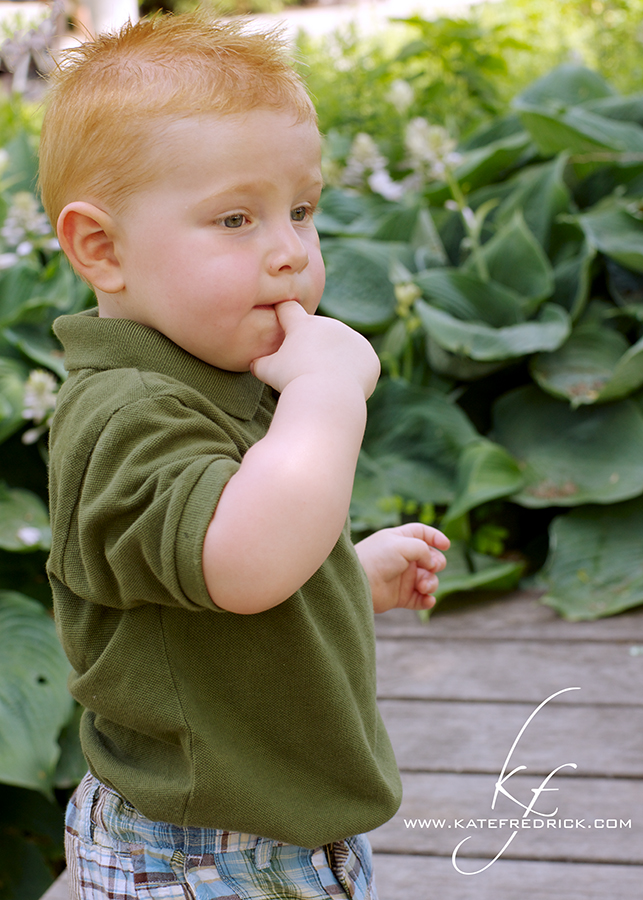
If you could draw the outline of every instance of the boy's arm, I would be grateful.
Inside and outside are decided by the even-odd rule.
[[[276,354],[254,361],[253,374],[282,393],[268,434],[247,452],[240,467],[224,489],[203,543],[203,569],[206,586],[215,605],[239,613],[256,613],[274,607],[299,589],[328,557],[340,534],[348,513],[356,463],[366,421],[366,399],[374,388],[380,371],[377,357],[366,339],[335,320],[309,316],[297,302],[287,300],[275,308],[286,337]]]
[[[429,609],[436,603],[433,594],[438,585],[437,573],[445,567],[446,561],[441,551],[447,550],[450,545],[448,538],[438,530],[419,523],[411,523],[399,527],[380,530],[357,544],[355,548],[369,581],[373,597],[374,612],[379,613],[397,607],[416,609]]]

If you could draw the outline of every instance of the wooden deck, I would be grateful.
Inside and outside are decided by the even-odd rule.
[[[371,834],[381,900],[610,900],[643,900],[643,610],[591,623],[566,623],[538,601],[536,594],[523,593],[497,599],[465,600],[440,611],[425,625],[414,614],[399,610],[377,617],[380,706],[395,747],[406,789],[401,810],[390,822]],[[549,773],[563,766],[544,787],[557,788],[538,795],[531,814],[501,792],[492,810],[495,787],[514,742],[536,708],[555,693],[573,687],[551,700],[530,720],[507,763],[505,775],[518,766],[528,767],[504,782],[504,789],[527,807]],[[456,864],[464,872],[476,872],[494,859],[515,830],[517,834],[500,858],[481,874],[465,876],[454,869],[452,851],[465,837],[470,837],[457,853]],[[64,876],[46,896],[46,900],[69,900]],[[550,825],[546,815],[559,808]]]
[[[402,772],[405,794],[401,810],[390,822],[371,834],[381,900],[594,900],[643,900],[643,610],[596,622],[568,624],[539,602],[536,593],[519,593],[510,597],[463,602],[438,612],[427,625],[401,610],[377,617],[380,704]],[[479,874],[459,874],[451,858],[455,847],[466,838],[454,860],[460,871],[474,873],[488,865],[517,832],[498,860]],[[502,783],[512,799],[500,791],[492,809],[498,780],[519,766],[527,767]],[[522,730],[536,708],[559,691],[566,691],[547,702]],[[535,800],[530,814],[521,805]],[[535,796],[540,786],[550,789]]]

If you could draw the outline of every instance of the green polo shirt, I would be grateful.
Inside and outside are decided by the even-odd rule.
[[[401,785],[392,749],[376,705],[373,617],[369,586],[346,527],[328,559],[302,588],[277,607],[254,615],[240,615],[215,608],[205,587],[201,562],[204,536],[224,486],[238,468],[247,449],[268,431],[275,405],[271,390],[249,374],[218,370],[187,353],[159,333],[129,320],[99,318],[95,312],[59,318],[55,329],[64,346],[69,377],[61,388],[51,433],[50,496],[53,542],[48,565],[60,638],[73,668],[69,689],[85,709],[81,729],[82,746],[92,772],[153,821],[247,832],[311,848],[377,827],[395,814],[401,799]]]

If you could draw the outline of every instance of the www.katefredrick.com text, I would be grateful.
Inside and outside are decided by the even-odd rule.
[[[498,829],[507,828],[515,830],[562,829],[632,829],[631,819],[599,818],[590,820],[574,818],[477,818],[473,819],[457,818],[452,820],[442,819],[404,819],[404,824],[407,829],[433,829],[437,830],[450,829]]]

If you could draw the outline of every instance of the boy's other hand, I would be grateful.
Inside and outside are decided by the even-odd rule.
[[[449,539],[437,529],[418,523],[411,523],[394,528],[382,529],[355,545],[356,551],[368,578],[372,591],[374,612],[379,613],[398,607],[420,610],[432,608],[435,604],[435,594],[438,584],[437,572],[445,568],[446,560],[442,552],[450,547]]]
[[[274,309],[285,335],[282,345],[275,353],[254,360],[250,368],[255,376],[281,393],[289,383],[304,375],[316,375],[329,381],[337,378],[345,380],[354,379],[361,387],[367,399],[373,391],[380,373],[379,359],[367,339],[346,325],[334,319],[319,316],[309,315],[296,300],[279,302]]]

